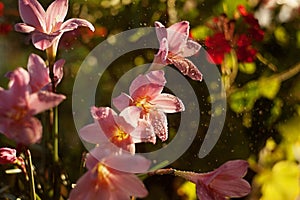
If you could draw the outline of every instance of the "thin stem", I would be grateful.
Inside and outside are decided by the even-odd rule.
[[[32,200],[36,200],[35,185],[34,180],[33,167],[32,163],[31,154],[29,149],[27,149],[26,152],[25,152],[28,164],[29,179],[30,187],[30,199]]]
[[[52,141],[53,147],[52,156],[53,164],[52,162],[53,171],[52,176],[53,174],[53,192],[54,190],[53,198],[54,200],[58,200],[60,197],[60,177],[59,154],[59,140],[58,142],[59,137],[58,126],[58,108],[56,105],[56,107],[50,110],[50,124],[52,135]],[[56,82],[54,72],[54,65],[56,57],[56,53],[57,47],[53,44],[51,47],[46,50],[49,67],[49,76],[51,80],[52,88],[52,92],[55,93],[56,91]]]
[[[277,67],[272,63],[265,58],[259,53],[256,53],[256,56],[259,61],[269,67],[272,71],[276,72],[277,71]]]
[[[275,75],[272,77],[278,78],[281,82],[287,80],[292,77],[299,73],[300,71],[300,63],[297,63],[296,65],[285,71]]]
[[[167,168],[169,169],[159,169],[148,173],[149,176],[158,175],[174,175],[174,174],[176,170],[171,168]]]

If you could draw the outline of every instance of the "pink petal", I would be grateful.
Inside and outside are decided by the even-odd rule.
[[[227,198],[223,197],[216,196],[214,192],[210,190],[207,186],[200,182],[198,184],[197,182],[196,188],[196,192],[199,199],[204,200],[227,200],[225,199]]]
[[[116,155],[112,155],[107,157],[102,160],[103,163],[111,168],[116,169],[114,170],[122,171],[128,173],[144,173],[149,169],[151,162],[151,161],[139,155],[133,155],[124,152],[123,154]]]
[[[167,57],[169,52],[168,41],[166,38],[163,38],[160,43],[160,45],[159,52],[155,56],[160,58],[160,62],[162,62],[159,64],[166,64]]]
[[[127,193],[127,198],[128,200],[128,196],[133,196],[142,198],[147,196],[148,194],[148,192],[145,187],[142,181],[139,179],[133,174],[121,173],[119,173],[114,176],[111,176],[111,181],[113,185],[115,185],[120,186],[118,191],[121,195],[118,196],[121,198],[123,193],[124,197]]]
[[[20,67],[11,72],[6,74],[6,75],[10,80],[9,85],[8,83],[9,89],[12,93],[16,95],[16,94],[20,95],[25,93],[28,89],[28,86],[30,78],[29,73],[24,69]]]
[[[157,21],[155,23],[156,30],[155,28],[156,32],[156,34],[159,41],[161,44],[161,42],[163,38],[167,38],[167,30],[164,25]]]
[[[119,130],[118,129],[118,127],[115,121],[115,119],[117,116],[117,115],[111,108],[107,107],[102,107],[96,108],[98,107],[92,107],[91,110],[92,115],[95,120],[99,123],[100,127],[105,135],[109,138],[114,135],[115,131]]]
[[[94,26],[88,21],[83,19],[76,18],[73,18],[69,19],[62,24],[60,28],[60,31],[63,32],[71,31],[78,28],[80,26],[86,27],[90,29],[90,30],[94,32],[95,30]]]
[[[61,95],[46,91],[41,91],[30,95],[29,102],[29,109],[32,110],[33,114],[37,114],[44,111],[54,107],[60,104],[66,97],[63,95]]]
[[[168,127],[167,119],[166,115],[163,112],[155,110],[150,112],[150,120],[152,127],[153,125],[154,132],[162,141],[166,141],[168,138]]]
[[[98,177],[96,168],[95,170],[90,170],[85,173],[77,182],[75,188],[71,190],[69,197],[69,200],[80,200],[105,199],[109,199],[110,194],[108,190],[103,190],[100,185],[100,188],[97,182]]]
[[[181,48],[180,47],[185,44],[186,44],[188,38],[189,32],[189,22],[187,21],[183,21],[176,23],[171,26],[167,29],[168,35],[168,37],[169,51],[173,53],[174,54],[181,52]]]
[[[117,110],[121,111],[132,104],[133,101],[131,97],[124,93],[122,93],[117,97],[113,98],[113,104],[117,109]]]
[[[130,86],[129,91],[131,97],[135,100],[139,98],[143,98],[148,97],[146,98],[152,99],[154,98],[161,93],[163,89],[166,82],[166,80],[164,76],[164,72],[162,70],[158,70],[156,71],[152,71],[148,73],[145,75],[140,75],[135,79],[133,81]]]
[[[42,134],[42,126],[40,122],[37,118],[32,117],[28,117],[21,120],[10,123],[9,126],[5,127],[4,134],[9,138],[13,140],[18,144],[21,144],[28,145],[36,143],[40,141]]]
[[[79,134],[82,139],[90,143],[96,144],[100,144],[104,143],[109,142],[108,138],[106,136],[102,131],[98,123],[94,123],[85,126],[79,130]]]
[[[183,75],[187,75],[188,76],[192,79],[197,81],[201,81],[202,79],[202,74],[196,66],[189,60],[183,57],[179,56],[174,56],[172,57],[168,57],[168,59],[169,63],[173,64]]]
[[[118,124],[122,127],[125,129],[123,130],[128,130],[128,132],[131,132],[133,129],[133,127],[137,127],[140,117],[142,109],[138,107],[134,106],[130,106],[126,108],[118,115],[121,117],[122,121],[121,120]]]
[[[49,77],[49,70],[46,66],[44,60],[39,56],[35,54],[31,54],[29,57],[27,67],[28,71],[30,75],[30,84],[32,91],[30,92],[35,92],[40,90],[41,89],[46,85],[50,83],[51,81]]]
[[[251,190],[251,187],[249,183],[245,180],[240,178],[241,179],[223,179],[219,178],[215,180],[208,186],[210,187],[216,191],[221,195],[223,196],[230,197],[234,198],[241,197],[245,196],[249,194]]]
[[[63,67],[65,63],[65,60],[64,59],[60,59],[58,60],[54,63],[53,70],[54,75],[57,80],[56,81],[56,86],[59,82],[60,84],[60,82],[63,77]]]
[[[68,0],[55,0],[55,1],[51,3],[46,12],[46,23],[47,33],[51,33],[58,23],[62,23],[64,20],[67,14],[68,8]]]
[[[171,113],[180,112],[185,110],[184,106],[181,100],[175,96],[170,94],[163,93],[154,98],[156,99],[151,100],[151,104],[155,105],[156,109],[157,109],[166,113]]]
[[[24,23],[17,23],[16,25],[15,23],[14,29],[15,27],[15,31],[25,33],[30,33],[36,30],[36,28],[30,25],[28,25]]]
[[[138,121],[138,125],[130,134],[130,135],[134,143],[148,142],[152,142],[154,145],[156,142],[156,135],[155,135],[153,126],[147,121],[143,119],[141,119]]]
[[[25,23],[36,28],[36,29],[40,31],[44,31],[46,25],[44,19],[45,21],[45,12],[43,8],[40,3],[36,0],[19,0],[19,12],[22,19],[24,23]]]
[[[57,33],[49,35],[41,32],[34,32],[32,35],[32,42],[37,49],[41,50],[45,50],[53,45],[55,41],[61,37],[60,33]]]
[[[3,147],[5,148],[0,148],[0,164],[11,164],[16,162],[17,160],[16,154],[16,150],[14,149]]]
[[[199,52],[199,51],[201,47],[202,46],[198,43],[192,40],[188,40],[185,45],[182,45],[182,51],[180,55],[180,56],[185,57],[189,57],[194,55]]]

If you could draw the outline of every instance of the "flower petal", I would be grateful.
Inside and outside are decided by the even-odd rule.
[[[154,99],[150,101],[151,104],[155,105],[156,109],[157,109],[166,113],[171,113],[180,112],[185,110],[185,108],[181,100],[175,96],[170,94],[164,93],[163,93],[159,95]]]
[[[166,80],[164,76],[164,71],[160,70],[156,70],[158,71],[152,71],[148,73],[145,75],[140,75],[135,79],[133,81],[130,86],[129,91],[130,94],[133,100],[134,99],[135,100],[139,98],[143,98],[148,97],[146,98],[152,99],[156,97],[157,95],[161,93],[166,82]]]
[[[16,162],[17,160],[16,154],[16,150],[14,149],[3,147],[5,148],[0,148],[0,164],[11,164]]]
[[[13,121],[6,126],[4,130],[1,130],[5,136],[13,140],[18,144],[28,145],[36,143],[40,141],[42,134],[42,126],[40,122],[37,118],[33,117],[26,117],[21,120],[17,121]]]
[[[159,41],[161,44],[161,42],[163,38],[167,38],[168,34],[167,36],[167,30],[164,25],[157,21],[154,23],[156,28],[155,31],[156,29],[156,34]]]
[[[58,94],[46,91],[41,91],[30,95],[29,102],[28,101],[29,107],[33,113],[33,114],[37,114],[44,111],[54,107],[60,104],[66,97],[63,95]]]
[[[168,36],[169,51],[173,53],[174,54],[181,52],[181,49],[182,45],[185,45],[187,41],[189,33],[189,22],[187,21],[182,21],[177,23],[176,23],[167,28]]]
[[[56,80],[56,85],[60,83],[60,82],[63,77],[63,67],[65,63],[65,60],[64,59],[60,59],[58,60],[54,63],[53,70],[54,75]]]
[[[120,190],[118,190],[122,195],[127,194],[127,196],[133,196],[142,198],[147,196],[148,194],[148,192],[145,187],[142,181],[133,174],[121,173],[119,173],[114,176],[111,176],[111,181],[113,185],[115,185],[120,186]],[[121,194],[120,197],[122,198]]]
[[[49,77],[49,69],[47,68],[45,63],[43,59],[39,56],[35,54],[31,54],[29,57],[27,67],[30,77],[30,84],[32,92],[34,92],[38,91],[51,82],[50,78]]]
[[[199,51],[201,47],[202,46],[198,43],[192,40],[188,40],[184,46],[183,44],[181,48],[181,52],[180,56],[185,57],[189,57],[194,55],[199,52]]]
[[[56,1],[52,2],[46,11],[45,18],[46,22],[46,26],[47,30],[46,32],[50,33],[56,27],[58,23],[62,23],[64,20],[67,14],[68,8],[68,0],[54,0]]]
[[[128,173],[144,173],[149,169],[151,162],[151,161],[139,155],[133,155],[125,152],[121,154],[108,156],[103,159],[102,160],[103,163],[111,168],[116,169],[114,170],[122,171]]]
[[[131,97],[124,93],[122,93],[117,97],[113,98],[113,104],[117,109],[117,110],[121,111],[132,104],[133,101]]]
[[[155,135],[153,126],[147,121],[143,119],[140,119],[136,128],[130,134],[131,137],[133,142],[135,143],[148,142],[152,142],[154,145],[156,142],[156,135]]]
[[[36,30],[36,28],[30,25],[28,25],[24,23],[17,23],[16,25],[15,23],[14,29],[15,27],[15,31],[25,33],[30,33]]]
[[[109,138],[111,138],[118,129],[118,127],[115,121],[115,118],[118,117],[117,115],[111,108],[107,107],[102,107],[96,108],[98,107],[92,107],[91,110],[92,115],[95,120],[99,123],[100,127],[105,135]]]
[[[32,35],[32,42],[37,49],[41,50],[45,50],[54,44],[55,40],[56,41],[62,36],[58,34],[60,33],[51,34],[51,35],[40,32],[34,32]]]
[[[160,111],[154,110],[150,112],[150,120],[152,127],[153,125],[154,132],[162,141],[166,141],[168,138],[168,126],[167,119],[166,115],[162,112]]]
[[[179,69],[182,74],[185,75],[189,76],[192,79],[197,81],[201,81],[202,79],[202,74],[196,66],[189,60],[183,57],[179,56],[175,56],[171,57],[168,57],[169,63],[171,63],[178,69]]]
[[[109,142],[108,138],[106,136],[102,131],[98,123],[92,123],[94,124],[89,124],[85,126],[79,130],[79,134],[82,139],[90,143],[96,144],[100,144],[104,143]]]
[[[45,21],[45,12],[43,8],[40,3],[36,0],[19,0],[19,11],[21,18],[23,21],[26,24],[34,27],[40,31],[44,31],[46,26]]]
[[[92,31],[94,32],[95,30],[94,26],[88,21],[83,19],[76,18],[72,18],[70,19],[69,19],[62,24],[60,30],[61,32],[65,32],[70,31],[76,29],[80,26],[87,27]]]

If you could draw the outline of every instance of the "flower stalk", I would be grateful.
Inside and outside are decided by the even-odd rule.
[[[32,200],[36,200],[35,186],[34,179],[33,166],[31,156],[30,150],[28,148],[25,152],[25,154],[27,162],[27,166],[28,170],[27,168],[29,174],[28,179],[29,177],[30,194],[30,199]]]

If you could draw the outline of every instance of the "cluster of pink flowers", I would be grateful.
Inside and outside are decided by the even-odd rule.
[[[142,74],[135,78],[129,88],[129,94],[122,93],[112,101],[119,113],[108,107],[92,107],[91,112],[94,122],[83,127],[79,132],[81,139],[96,145],[85,158],[87,171],[77,182],[76,187],[70,192],[69,200],[91,199],[128,200],[132,197],[146,197],[148,192],[143,183],[135,174],[140,173],[146,173],[150,166],[151,162],[145,158],[136,154],[135,144],[145,142],[156,143],[156,137],[165,142],[168,138],[168,125],[166,113],[184,112],[185,108],[183,102],[176,96],[163,92],[166,82],[165,73],[161,68],[166,65],[172,64],[184,75],[188,76],[192,79],[198,81],[202,80],[202,75],[199,69],[187,58],[199,52],[201,46],[188,38],[189,34],[189,25],[188,21],[181,21],[167,28],[159,22],[155,23],[157,36],[160,44],[159,50],[155,57],[153,62],[146,74]],[[27,70],[20,67],[6,75],[10,80],[7,89],[0,88],[0,132],[20,145],[25,146],[39,142],[42,136],[42,124],[34,115],[57,106],[67,97],[56,93],[55,88],[62,79],[64,60],[56,60],[56,56],[58,45],[63,33],[74,30],[81,26],[88,27],[91,31],[95,30],[92,24],[86,20],[74,18],[63,22],[68,10],[68,0],[55,0],[46,10],[35,0],[19,0],[19,7],[20,15],[24,23],[15,24],[15,30],[21,32],[30,34],[33,44],[37,49],[46,51],[49,65],[39,56],[35,54],[29,55]],[[229,197],[239,197],[247,195],[250,191],[250,185],[242,178],[247,171],[247,161],[233,161],[225,164],[215,171],[204,174],[199,174],[191,172],[175,171],[174,175],[180,176],[196,184],[198,197],[205,200],[216,199],[225,199]],[[8,148],[0,148],[0,164],[19,164],[24,165],[22,158],[18,157],[16,150]],[[248,19],[247,14],[244,19]]]
[[[253,46],[253,42],[259,42],[263,40],[264,32],[260,27],[257,20],[252,13],[247,12],[244,6],[238,6],[238,10],[242,18],[242,23],[238,26],[244,26],[237,29],[235,24],[237,24],[235,19],[230,19],[224,14],[218,17],[214,18],[212,23],[208,25],[215,33],[211,36],[207,37],[205,41],[205,46],[207,47],[207,51],[209,55],[209,60],[216,64],[222,64],[225,54],[229,53],[232,50],[236,51],[238,62],[254,62],[257,51]],[[237,32],[241,30],[245,30],[242,32]]]

